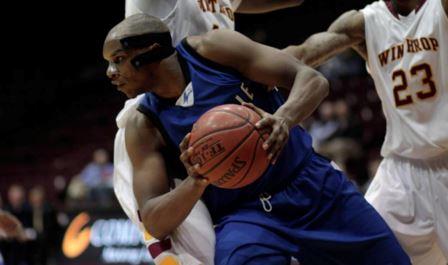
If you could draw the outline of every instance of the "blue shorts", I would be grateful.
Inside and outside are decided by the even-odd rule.
[[[272,194],[263,194],[258,198],[241,203],[237,210],[219,220],[216,229],[216,244],[215,265],[240,265],[247,264],[280,265],[290,265],[291,256],[297,258],[302,265],[411,265],[410,260],[382,218],[347,179],[343,173],[333,168],[328,160],[314,153],[307,164],[296,178],[284,189]]]

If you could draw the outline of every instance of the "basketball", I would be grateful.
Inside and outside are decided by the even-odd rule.
[[[216,107],[209,110],[200,117],[193,126],[189,146],[194,147],[194,152],[191,158],[191,163],[200,165],[199,174],[209,179],[211,184],[221,188],[232,189],[240,188],[250,184],[260,177],[269,165],[268,156],[267,152],[261,146],[267,138],[268,134],[263,135],[256,129],[255,124],[261,117],[254,111],[242,105],[228,104]]]

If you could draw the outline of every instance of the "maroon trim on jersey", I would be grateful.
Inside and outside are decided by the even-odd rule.
[[[163,252],[167,250],[171,249],[172,245],[171,246],[171,241],[169,238],[165,239],[166,240],[156,242],[148,246],[148,250],[153,259],[154,259],[158,256]]]
[[[392,15],[398,19],[399,19],[397,11],[396,11],[394,6],[391,0],[386,0],[385,3],[389,10],[392,14]]]
[[[399,19],[398,13],[394,6],[392,2],[392,0],[385,0],[385,3],[389,10],[392,14],[392,15],[398,19]],[[417,12],[418,12],[427,0],[420,0],[420,1],[417,5],[415,9],[417,14]]]

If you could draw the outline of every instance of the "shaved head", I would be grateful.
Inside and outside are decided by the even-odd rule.
[[[126,37],[137,36],[149,33],[156,33],[169,32],[169,29],[159,18],[145,14],[136,14],[126,18],[110,30],[107,36],[105,41],[115,40],[119,40]]]
[[[126,18],[111,29],[108,34],[104,42],[103,49],[103,56],[108,62],[107,75],[111,80],[112,84],[116,86],[121,91],[131,98],[145,92],[158,90],[162,83],[159,79],[160,71],[167,71],[167,64],[160,64],[164,60],[175,54],[169,29],[159,18],[145,14],[136,14]]]

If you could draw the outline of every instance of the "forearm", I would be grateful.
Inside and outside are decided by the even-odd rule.
[[[141,212],[142,212],[142,220],[147,231],[156,238],[161,239],[167,236],[183,222],[189,214],[193,207],[203,194],[205,187],[199,184],[197,180],[191,177],[187,177],[179,186],[169,192],[155,198],[150,199],[146,201]]]
[[[296,46],[290,46],[283,50],[292,55],[303,62],[305,64],[312,67],[316,67],[320,65],[332,57],[351,46],[346,43],[348,42],[347,37],[343,36],[339,34],[328,32],[324,32],[313,35],[306,40],[303,44]]]
[[[290,128],[298,124],[311,115],[323,99],[328,95],[329,89],[329,83],[322,75],[311,69],[305,69],[296,75],[295,81],[287,100],[276,112],[274,115],[284,118]]]
[[[304,1],[302,0],[243,0],[236,11],[238,13],[246,13],[251,14],[264,13],[282,9],[298,6]]]
[[[316,67],[337,54],[351,47],[361,44],[364,40],[364,17],[362,13],[353,9],[343,14],[330,25],[329,29],[325,32],[315,34],[308,38],[302,45],[296,46],[289,46],[284,51],[291,54],[309,66]]]

